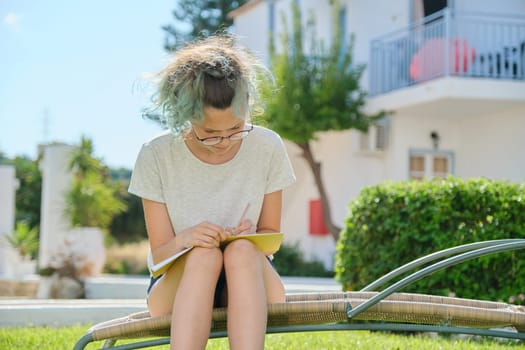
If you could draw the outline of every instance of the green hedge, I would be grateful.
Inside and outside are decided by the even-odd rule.
[[[333,277],[334,275],[333,271],[326,270],[322,262],[317,260],[309,261],[305,260],[303,254],[297,244],[293,245],[283,243],[278,251],[275,253],[273,263],[275,268],[281,276],[294,276],[317,277]]]
[[[336,278],[346,290],[358,290],[391,270],[419,257],[450,247],[479,241],[508,238],[525,238],[525,183],[520,184],[484,179],[462,179],[450,177],[443,180],[423,181],[386,182],[363,190],[349,205],[349,212],[337,246],[335,268]],[[519,250],[513,252],[496,254],[476,259],[438,272],[404,289],[404,291],[446,295],[453,293],[459,297],[506,301],[510,296],[525,292],[525,251]]]

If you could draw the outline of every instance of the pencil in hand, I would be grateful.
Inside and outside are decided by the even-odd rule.
[[[245,218],[245,217],[250,206],[250,203],[248,203],[243,211],[238,223],[237,227],[240,226]],[[237,228],[233,228],[232,233],[233,237],[234,236],[238,235]]]

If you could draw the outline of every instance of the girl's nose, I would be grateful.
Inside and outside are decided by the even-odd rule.
[[[224,137],[219,144],[224,144],[226,141],[226,144],[228,144],[232,141],[227,137]]]

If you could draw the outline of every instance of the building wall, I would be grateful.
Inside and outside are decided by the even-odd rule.
[[[243,45],[249,48],[266,63],[268,62],[268,46],[269,30],[268,25],[269,21],[268,4],[264,1],[261,2],[248,11],[242,13],[242,15],[235,18],[234,27],[235,32],[238,36],[238,42]]]
[[[384,34],[392,32],[408,25],[410,18],[410,0],[380,0],[372,1],[350,0],[340,2],[346,7],[347,15],[347,21],[346,26],[348,33],[355,33],[354,54],[354,62],[361,64],[368,64],[370,55],[370,45],[372,40]],[[367,69],[364,71],[361,81],[361,85],[364,89],[368,89],[369,81]]]
[[[359,133],[354,131],[320,133],[318,141],[312,143],[314,155],[322,164],[322,172],[327,193],[331,203],[332,217],[336,225],[343,226],[344,220],[348,213],[348,205],[364,186],[372,185],[386,178],[385,155],[381,153],[361,153],[358,147]],[[288,144],[288,148],[298,180],[294,188],[286,191],[283,215],[283,230],[286,234],[285,242],[299,244],[307,258],[322,260],[327,267],[333,267],[333,258],[335,250],[335,243],[332,237],[328,235],[322,236],[309,234],[309,201],[319,197],[312,174],[306,163],[300,156],[300,150],[294,144]],[[371,39],[381,34],[406,26],[409,20],[409,0],[383,0],[372,2],[353,0],[341,1],[346,10],[346,18],[347,40],[350,33],[355,33],[354,63],[366,63],[369,59]],[[316,24],[316,34],[319,39],[329,42],[333,30],[331,9],[327,0],[299,0],[304,24],[313,11]],[[283,31],[282,15],[286,13],[287,23],[291,25],[290,7],[292,0],[283,0],[275,2],[275,30],[278,34]],[[365,70],[361,84],[366,90],[368,78]],[[374,14],[374,20],[370,21],[369,12]],[[250,33],[257,29],[250,28]],[[244,28],[237,27],[239,31]]]
[[[485,13],[496,14],[525,14],[525,1],[521,0],[505,0],[501,1],[483,0],[455,0],[455,9],[458,11],[464,11]]]
[[[525,181],[525,139],[521,135],[525,129],[525,98],[515,89],[523,87],[523,83],[490,82],[490,80],[463,80],[462,85],[451,79],[440,82],[421,84],[409,91],[394,93],[387,104],[389,97],[376,98],[373,110],[387,109],[393,112],[390,119],[388,148],[382,152],[363,152],[359,150],[359,133],[355,131],[332,132],[320,133],[318,140],[312,143],[314,157],[322,163],[322,174],[331,205],[332,218],[337,225],[343,226],[350,202],[363,187],[373,185],[384,180],[407,180],[409,176],[409,150],[433,150],[430,134],[434,130],[440,135],[439,150],[452,152],[454,157],[453,174],[462,177],[484,177],[517,181]],[[284,193],[283,219],[282,230],[286,233],[285,242],[298,243],[308,258],[322,259],[327,267],[332,267],[335,243],[330,236],[309,235],[309,201],[319,197],[312,175],[297,146],[287,142],[287,148],[297,176],[297,183]],[[368,63],[370,54],[370,44],[373,39],[408,26],[415,0],[379,0],[373,1],[347,0],[342,2],[346,7],[346,31],[355,33],[354,60],[359,63]],[[456,10],[491,11],[495,13],[525,13],[525,0],[489,1],[455,0]],[[251,47],[264,48],[256,41],[262,42],[266,26],[258,27],[256,19],[268,14],[263,8],[269,5],[265,2],[253,10],[251,20],[244,14],[235,20],[238,33],[250,39],[244,42]],[[329,38],[331,19],[327,0],[299,0],[304,16],[310,8],[315,8],[319,36]],[[277,33],[282,32],[280,13],[290,11],[290,0],[277,0],[275,4],[275,28]],[[368,75],[365,69],[361,87],[368,89]]]
[[[69,187],[71,186],[72,176],[68,166],[73,146],[62,144],[46,145],[43,149],[43,157],[39,164],[40,170],[42,173],[42,187],[41,212],[39,254],[38,258],[40,267],[48,267],[57,253],[62,247],[63,242],[71,228],[65,213],[66,204],[64,195]]]
[[[513,181],[525,181],[525,140],[520,135],[525,129],[525,109],[519,109],[485,115],[466,115],[461,118],[449,117],[444,115],[440,118],[435,118],[422,115],[404,114],[396,115],[392,122],[393,128],[392,133],[395,137],[392,143],[392,154],[393,160],[388,168],[389,178],[393,179],[404,180],[408,178],[408,153],[410,149],[432,149],[432,144],[429,135],[431,131],[437,131],[441,138],[439,150],[454,152],[454,175],[465,178],[474,177],[485,177],[493,179],[503,179]]]
[[[490,115],[470,116],[460,119],[457,124],[461,131],[457,141],[459,145],[457,155],[457,174],[463,177],[476,177],[481,176],[493,179],[516,181],[525,181],[525,139],[523,135],[525,128],[525,108],[520,108]]]
[[[16,268],[15,264],[19,258],[17,253],[6,238],[13,233],[15,224],[15,209],[16,191],[19,186],[19,182],[16,178],[16,170],[14,165],[0,165],[0,277],[13,278],[18,277],[15,272]]]
[[[312,142],[312,147],[315,158],[321,162],[321,169],[326,191],[331,204],[332,218],[337,226],[343,227],[345,218],[348,214],[348,205],[364,186],[372,185],[384,179],[386,173],[384,155],[380,153],[363,153],[358,150],[358,132],[354,131],[320,133],[318,141]],[[311,170],[301,155],[300,149],[294,144],[287,142],[287,147],[297,178],[297,183],[291,188],[286,190],[284,196],[285,197],[282,230],[286,233],[285,242],[299,244],[307,258],[322,260],[327,267],[333,267],[333,258],[335,251],[335,242],[330,235],[316,235],[309,232],[309,202],[319,198]]]
[[[16,191],[19,185],[19,181],[16,178],[16,170],[14,165],[0,165],[0,236],[11,234],[14,230],[15,216],[15,201]]]
[[[430,136],[432,131],[437,132],[440,136],[439,150],[453,152],[457,145],[453,142],[458,134],[457,121],[452,117],[444,116],[438,119],[432,117],[424,114],[396,113],[393,119],[392,126],[391,158],[388,167],[388,178],[394,180],[407,180],[409,177],[409,154],[410,150],[433,150],[432,140]]]

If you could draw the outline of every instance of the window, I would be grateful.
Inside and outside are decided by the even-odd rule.
[[[387,116],[376,124],[369,127],[368,131],[359,133],[359,150],[362,152],[371,152],[384,151],[388,148],[389,126],[390,122]]]
[[[446,6],[447,8],[447,0],[423,0],[423,9],[424,17],[426,17],[431,15],[437,12],[443,10]]]
[[[453,3],[449,4],[447,0],[412,0],[412,21],[416,21],[420,20],[425,17],[429,16],[446,8],[447,7],[453,7]]]
[[[451,152],[428,150],[419,150],[415,151],[410,151],[409,158],[409,178],[421,180],[425,179],[430,179],[438,177],[444,178],[449,174],[453,174],[453,153]]]

